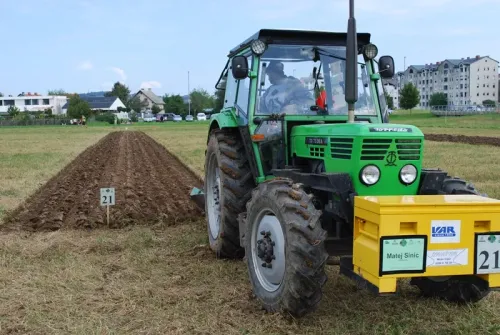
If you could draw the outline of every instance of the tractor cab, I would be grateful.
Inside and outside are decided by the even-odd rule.
[[[306,172],[311,172],[311,163],[317,168],[318,159],[322,158],[330,136],[336,132],[335,125],[349,123],[348,94],[348,82],[347,33],[280,30],[261,30],[239,46],[231,50],[227,64],[216,86],[225,83],[225,101],[223,111],[211,121],[216,128],[229,117],[234,117],[233,122],[246,129],[242,135],[253,145],[253,175],[259,181],[275,177],[274,171],[298,164],[306,165]],[[355,87],[355,99],[352,122],[373,125],[388,123],[388,110],[381,78],[392,78],[394,74],[394,62],[391,56],[384,56],[375,62],[379,49],[370,42],[370,34],[358,33],[356,42],[358,53],[356,57],[356,81],[350,85]],[[297,151],[302,143],[295,143],[296,134],[307,132],[303,125],[327,125],[313,128],[317,135],[299,139],[320,147],[308,147],[307,155]],[[354,132],[359,127],[353,125]],[[320,128],[324,134],[316,132]],[[225,120],[220,122],[218,117]]]

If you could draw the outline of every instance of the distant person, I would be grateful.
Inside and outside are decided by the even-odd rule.
[[[81,125],[86,126],[86,118],[83,114],[81,117]]]

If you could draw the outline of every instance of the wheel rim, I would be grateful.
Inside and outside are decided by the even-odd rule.
[[[272,292],[277,290],[281,286],[285,271],[285,238],[279,221],[275,215],[267,210],[263,210],[257,217],[256,222],[253,226],[251,239],[253,267],[260,285],[267,291]]]
[[[219,169],[217,165],[216,155],[212,154],[209,161],[208,169],[207,188],[206,192],[207,198],[207,209],[210,233],[213,239],[217,239],[219,234],[220,226],[220,187],[220,178]]]

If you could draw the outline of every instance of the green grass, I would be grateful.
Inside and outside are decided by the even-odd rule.
[[[373,298],[367,290],[358,290],[352,281],[339,275],[337,267],[328,267],[328,280],[319,310],[303,319],[294,320],[278,314],[267,314],[260,310],[259,304],[251,295],[245,262],[217,260],[208,248],[205,221],[197,223],[165,227],[137,227],[120,230],[94,231],[63,231],[36,234],[14,233],[0,235],[0,333],[73,334],[202,334],[214,333],[231,334],[490,334],[500,333],[500,294],[494,293],[474,307],[457,306],[430,299],[419,299],[416,290],[403,281],[401,296]],[[0,129],[0,137],[10,144],[0,147],[0,213],[17,205],[37,187],[45,182],[85,148],[115,129],[135,129],[144,131],[161,143],[202,175],[208,123],[153,124],[115,127],[108,125],[82,127],[36,127]],[[500,199],[500,172],[495,166],[500,159],[500,148],[448,143],[426,142],[424,164],[428,167],[440,167],[473,182],[483,191]]]
[[[438,133],[461,134],[465,135],[500,136],[500,113],[494,113],[481,115],[477,115],[441,117],[436,117],[428,111],[422,110],[416,110],[412,111],[397,111],[390,116],[390,123],[409,124],[414,125],[420,128],[425,133]]]

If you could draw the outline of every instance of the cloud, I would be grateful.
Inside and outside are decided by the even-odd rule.
[[[484,32],[480,29],[473,27],[456,27],[458,28],[453,28],[447,29],[441,32],[441,35],[446,36],[463,36],[474,35],[479,34]]]
[[[143,88],[161,88],[162,86],[160,82],[156,81],[144,81],[146,82],[142,82],[140,86],[141,90]]]
[[[84,61],[82,61],[77,67],[78,70],[87,71],[87,70],[91,70],[93,68],[93,64],[88,60]]]
[[[111,67],[111,71],[115,72],[121,79],[122,81],[126,81],[127,77],[125,71],[123,69],[116,67]]]
[[[106,91],[111,91],[113,87],[114,83],[112,82],[104,82],[101,84],[101,88]]]

